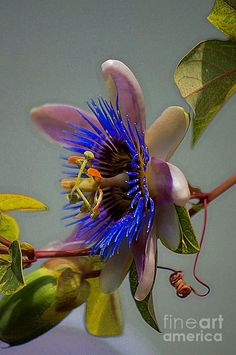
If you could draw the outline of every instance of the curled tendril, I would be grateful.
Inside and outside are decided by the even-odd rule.
[[[210,291],[210,287],[201,279],[197,276],[196,272],[197,264],[200,252],[199,251],[196,255],[193,268],[193,275],[197,282],[204,286],[207,289],[205,293],[200,293],[196,291],[193,287],[187,284],[186,283],[183,279],[184,275],[183,271],[177,271],[173,269],[165,267],[161,267],[161,265],[159,268],[168,270],[174,272],[170,275],[169,279],[170,283],[174,288],[175,286],[177,296],[181,298],[185,298],[192,292],[196,295],[200,297],[204,297],[208,295]],[[200,249],[202,246],[204,239],[207,221],[207,211],[208,199],[206,195],[207,194],[202,194],[203,198],[204,214],[204,220],[201,238],[200,239]]]
[[[175,287],[176,291],[176,295],[181,298],[186,298],[193,290],[191,286],[186,284],[184,280],[183,279],[184,273],[181,271],[176,271],[170,275],[169,280],[172,286]]]

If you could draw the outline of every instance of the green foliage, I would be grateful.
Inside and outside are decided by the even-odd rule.
[[[22,271],[22,258],[21,253],[20,246],[18,241],[13,241],[9,248],[9,254],[5,255],[0,255],[0,293],[5,295],[9,295],[15,293],[25,285],[24,279]]]
[[[31,197],[23,195],[17,194],[7,194],[1,193],[0,196],[0,210],[3,211],[17,210],[26,211],[31,211],[46,210],[47,206],[41,202]]]
[[[139,301],[135,300],[136,305],[142,317],[145,321],[147,323],[154,329],[159,332],[161,332],[160,331],[156,318],[153,303],[152,292],[150,292],[148,296],[142,301]],[[134,261],[131,266],[129,276],[130,286],[131,292],[133,296],[134,297],[138,284],[138,277]]]
[[[221,31],[228,37],[233,40],[236,40],[236,1],[224,0],[216,0],[213,8],[208,17],[208,20],[217,28]]]
[[[22,269],[22,257],[21,246],[18,241],[20,232],[19,227],[16,221],[12,216],[8,215],[5,211],[19,210],[24,211],[29,211],[46,210],[47,208],[43,203],[31,197],[17,194],[6,193],[8,194],[0,193],[0,235],[1,239],[0,248],[3,250],[0,250],[0,293],[6,295],[10,295],[21,289],[25,284]],[[33,248],[28,244],[23,242],[22,248],[26,249]]]
[[[185,254],[192,254],[200,252],[200,248],[196,238],[195,233],[193,229],[190,217],[187,208],[175,205],[176,212],[178,216],[180,233],[180,242],[178,247],[175,251],[176,253]]]
[[[186,100],[193,110],[193,144],[195,144],[205,129],[209,124],[215,115],[236,90],[236,43],[231,41],[209,40],[199,44],[190,51],[181,61],[178,65],[174,74],[174,78],[182,96]]]
[[[15,219],[11,216],[6,213],[2,212],[0,212],[0,235],[9,241],[19,240],[19,233],[20,232],[19,227]]]

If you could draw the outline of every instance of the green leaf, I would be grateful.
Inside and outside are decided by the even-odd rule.
[[[145,321],[148,324],[154,329],[159,332],[161,332],[160,331],[156,318],[153,303],[152,292],[150,292],[148,296],[142,301],[138,301],[134,299],[137,307],[142,317]],[[134,261],[131,266],[129,276],[130,286],[131,292],[133,296],[134,297],[138,284],[138,277]]]
[[[175,207],[177,214],[179,222],[179,227],[181,236],[179,245],[177,249],[172,251],[177,253],[184,254],[192,254],[200,252],[200,248],[194,232],[189,214],[187,208],[175,205]]]
[[[15,219],[7,214],[3,212],[0,212],[0,235],[6,239],[10,241],[18,240],[19,238],[19,227]]]
[[[204,208],[204,204],[202,203],[192,203],[192,210],[196,211],[197,212],[203,209]]]
[[[22,269],[22,257],[19,242],[17,241],[13,241],[9,248],[9,255],[0,255],[0,293],[6,295],[10,295],[14,293],[20,289],[25,285]]]
[[[6,194],[2,193],[1,195],[0,193],[0,210],[4,211],[15,210],[27,211],[46,210],[47,206],[41,202],[31,197],[23,195],[17,194]]]
[[[200,43],[189,52],[181,61],[178,65],[174,74],[174,78],[182,96],[192,108],[194,113],[193,118],[193,144],[195,144],[203,132],[209,124],[215,115],[221,108],[228,99],[232,96],[236,89],[236,43],[231,41],[209,40]]]
[[[235,8],[236,8],[236,0],[226,0],[227,3],[231,6]]]
[[[119,294],[117,291],[109,294],[103,293],[99,286],[99,277],[88,280],[90,286],[90,293],[86,303],[85,319],[86,327],[89,333],[93,335],[100,336],[116,336],[121,334],[123,330],[123,321],[120,302]]]
[[[208,17],[208,20],[217,28],[221,31],[228,37],[233,40],[236,40],[236,1],[235,1],[216,0],[214,6],[211,11]]]

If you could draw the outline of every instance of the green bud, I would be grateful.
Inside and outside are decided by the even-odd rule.
[[[32,272],[26,276],[26,286],[11,296],[5,296],[0,301],[0,339],[5,342],[11,345],[21,344],[31,340],[49,330],[61,321],[74,309],[86,301],[89,293],[89,284],[81,278],[81,274],[73,270],[69,265],[65,263],[63,268],[55,270],[44,267]]]

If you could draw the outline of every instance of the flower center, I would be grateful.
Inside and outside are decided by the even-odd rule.
[[[91,128],[86,128],[72,124],[73,132],[65,132],[65,148],[78,156],[70,156],[65,167],[71,170],[63,172],[71,178],[61,180],[61,186],[68,191],[67,195],[69,203],[64,206],[65,210],[74,211],[62,219],[75,219],[65,226],[76,225],[72,238],[79,240],[87,246],[91,247],[91,254],[100,254],[101,258],[109,258],[120,250],[121,245],[124,241],[128,249],[138,238],[141,232],[148,235],[150,231],[155,212],[154,202],[150,196],[147,184],[146,170],[149,159],[148,149],[145,144],[144,135],[135,122],[131,124],[128,116],[122,117],[119,110],[118,99],[115,108],[104,99],[99,99],[99,106],[92,100],[89,106],[97,120],[96,124],[85,115],[81,114],[85,121]]]
[[[79,166],[78,167],[78,173],[76,178],[61,179],[61,187],[65,189],[70,191],[67,196],[70,204],[76,204],[82,200],[83,202],[78,215],[82,212],[86,213],[89,212],[91,218],[96,218],[100,214],[99,207],[102,201],[103,195],[103,189],[109,187],[117,187],[127,189],[128,186],[127,181],[129,176],[125,173],[121,173],[115,176],[107,178],[103,178],[98,170],[92,167],[92,162],[94,159],[94,154],[90,151],[85,151],[83,157],[75,156],[70,156],[67,163]]]

